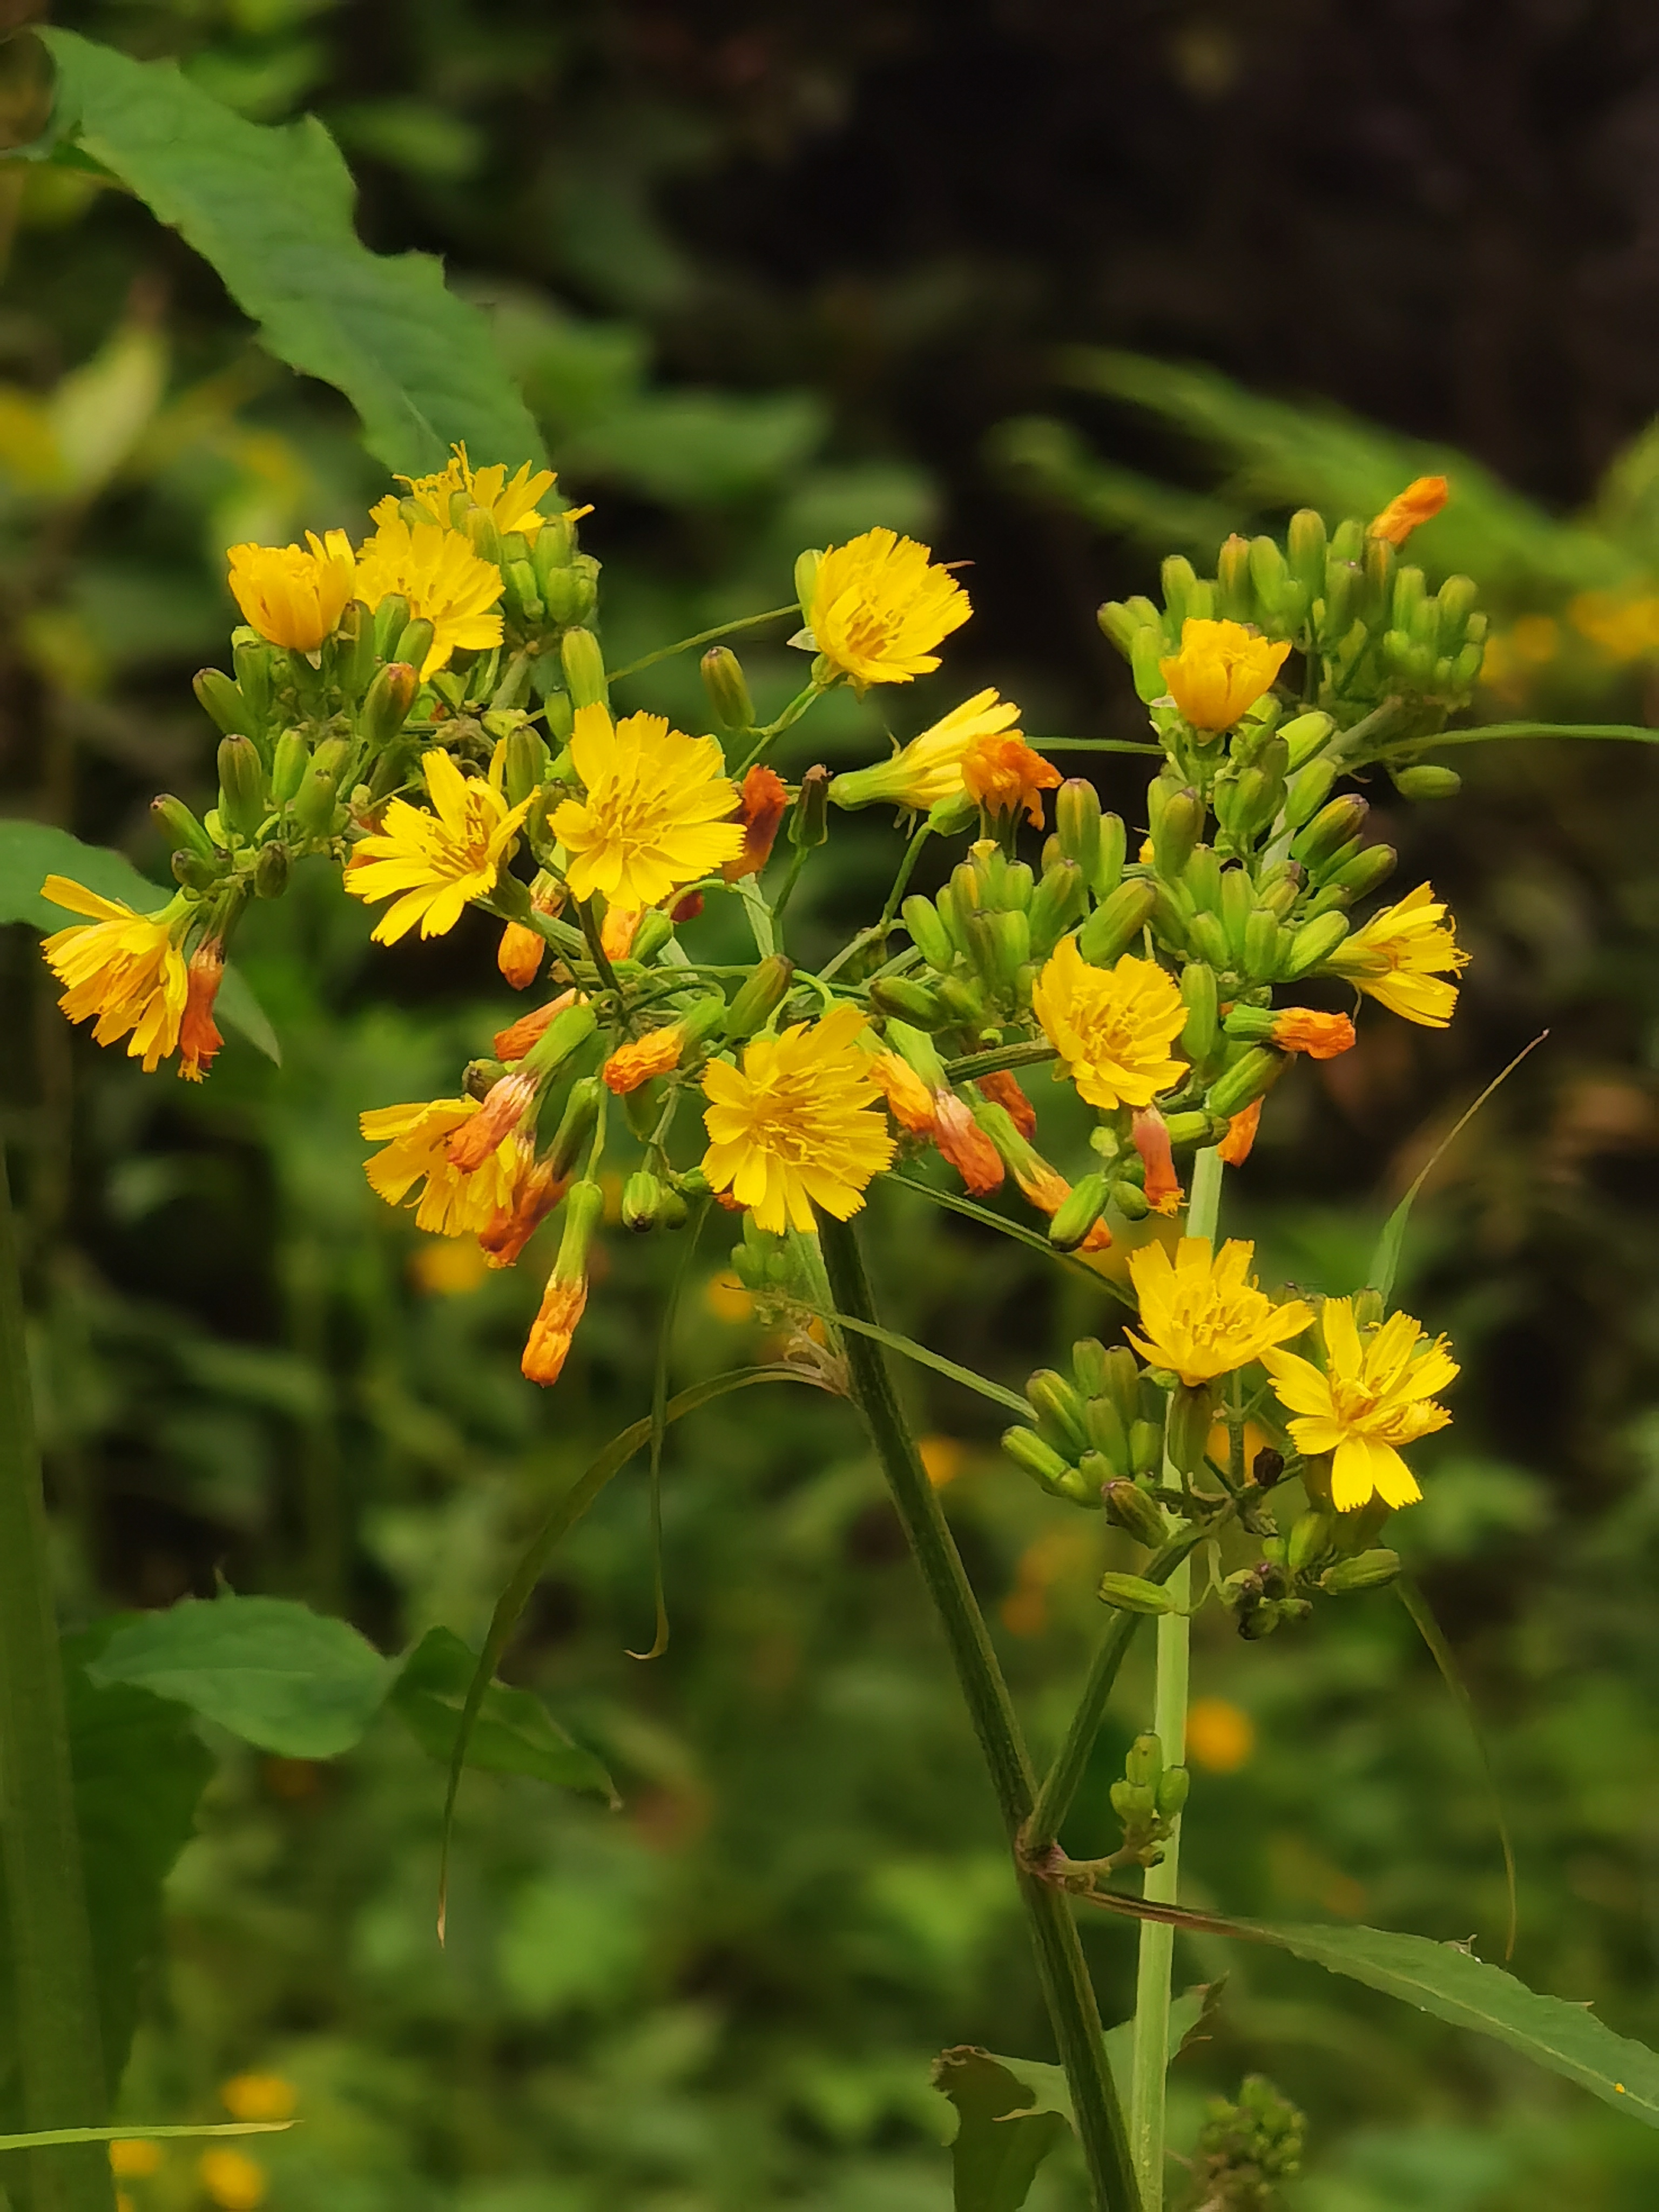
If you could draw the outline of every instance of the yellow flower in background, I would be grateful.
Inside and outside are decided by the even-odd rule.
[[[1328,1299],[1319,1316],[1326,1362],[1324,1370],[1297,1354],[1271,1349],[1261,1355],[1280,1401],[1294,1417],[1287,1425],[1298,1448],[1308,1455],[1332,1452],[1332,1503],[1340,1512],[1355,1510],[1376,1497],[1393,1508],[1419,1500],[1421,1490],[1397,1448],[1449,1425],[1452,1415],[1433,1400],[1460,1372],[1443,1338],[1429,1340],[1413,1317],[1399,1311],[1375,1328],[1361,1333],[1351,1299]]]
[[[228,2148],[215,2148],[201,2154],[197,2171],[204,2190],[219,2212],[256,2212],[268,2193],[268,2177],[264,2167],[243,2151]]]
[[[823,554],[806,620],[817,651],[860,688],[879,683],[908,681],[937,669],[940,661],[933,648],[968,619],[972,611],[967,593],[945,568],[933,562],[931,548],[878,526]]]
[[[1448,479],[1442,474],[1415,478],[1403,491],[1395,496],[1372,520],[1366,533],[1370,537],[1386,540],[1397,548],[1403,545],[1415,529],[1440,514],[1450,495]]]
[[[230,2078],[222,2085],[219,2094],[222,2103],[235,2120],[248,2122],[282,2122],[292,2118],[298,2106],[298,2093],[294,2084],[280,2075],[246,2070]]]
[[[1033,989],[1032,1009],[1082,1098],[1100,1108],[1144,1107],[1186,1073],[1185,1063],[1173,1058],[1169,1048],[1184,1025],[1187,1012],[1173,979],[1156,963],[1126,954],[1109,970],[1085,963],[1073,937],[1064,939],[1045,964]]]
[[[551,831],[571,856],[567,879],[572,896],[582,900],[600,890],[613,907],[643,909],[737,856],[743,845],[744,826],[730,818],[738,805],[738,788],[725,775],[721,750],[713,737],[691,738],[671,728],[665,718],[641,712],[614,724],[603,705],[577,709],[570,753],[586,796],[562,802],[551,817]]]
[[[502,536],[515,531],[533,543],[544,520],[537,505],[556,482],[556,472],[524,462],[510,478],[504,464],[472,468],[464,443],[456,445],[444,471],[418,478],[398,477],[408,489],[408,495],[428,520],[447,530],[453,526],[452,498],[456,492],[465,492],[471,504],[488,510]],[[400,517],[401,503],[397,495],[389,494],[371,509],[371,518],[379,526]]]
[[[139,2137],[112,2140],[108,2145],[108,2158],[112,2174],[118,2179],[149,2177],[155,2173],[163,2162],[164,2145],[153,2139]]]
[[[1403,1018],[1424,1026],[1447,1027],[1455,1007],[1459,987],[1444,978],[1460,972],[1469,957],[1455,943],[1455,923],[1445,904],[1436,899],[1430,885],[1421,884],[1395,903],[1379,912],[1335,949],[1326,963],[1327,969],[1353,981],[1360,990]]]
[[[963,764],[971,747],[980,741],[1005,734],[1018,739],[1019,708],[1001,699],[994,688],[974,695],[893,753],[888,760],[835,777],[827,793],[835,805],[849,809],[880,802],[917,811],[961,796],[964,790]]]
[[[362,1137],[385,1148],[364,1164],[370,1187],[391,1206],[404,1205],[416,1183],[422,1183],[415,1215],[416,1228],[448,1237],[475,1234],[512,1202],[520,1157],[512,1136],[506,1137],[479,1168],[465,1172],[452,1166],[447,1149],[457,1131],[480,1112],[479,1101],[459,1097],[396,1105],[364,1112],[359,1118]]]
[[[815,1024],[795,1024],[776,1037],[757,1037],[745,1048],[741,1069],[720,1060],[709,1062],[702,1081],[710,1103],[703,1115],[710,1144],[701,1165],[711,1185],[752,1211],[757,1227],[776,1235],[789,1226],[811,1231],[815,1203],[842,1221],[860,1210],[868,1182],[890,1164],[894,1154],[867,1056],[856,1043],[866,1018],[855,1006],[842,1006]]]
[[[424,678],[446,667],[456,649],[484,650],[501,643],[503,621],[495,605],[505,589],[500,570],[479,556],[464,533],[434,524],[408,525],[396,511],[380,519],[376,534],[358,550],[356,592],[373,609],[388,594],[400,593],[409,601],[411,617],[432,622],[434,637],[419,674]]]
[[[1615,661],[1626,662],[1659,653],[1659,598],[1650,593],[1627,597],[1603,592],[1586,592],[1576,595],[1568,602],[1567,617],[1573,627]],[[1511,636],[1522,628],[1517,622]]]
[[[1129,1255],[1128,1269],[1139,1305],[1140,1336],[1126,1330],[1130,1343],[1151,1365],[1172,1371],[1191,1387],[1266,1358],[1270,1348],[1302,1333],[1313,1321],[1312,1310],[1299,1299],[1277,1305],[1249,1279],[1255,1245],[1231,1239],[1214,1255],[1209,1238],[1182,1238],[1174,1260],[1161,1243],[1149,1243]]]
[[[247,623],[270,642],[306,653],[314,653],[332,633],[356,589],[355,558],[345,532],[330,531],[324,540],[307,532],[306,546],[269,547],[249,543],[233,545],[228,552],[229,587]]]
[[[178,943],[189,924],[189,908],[181,896],[155,914],[140,915],[121,901],[105,898],[70,879],[49,874],[41,887],[45,898],[88,920],[57,931],[43,939],[42,953],[64,988],[59,1007],[72,1022],[94,1021],[96,1042],[107,1046],[126,1036],[128,1055],[141,1059],[147,1073],[177,1048],[189,991],[188,970]]]
[[[361,839],[343,873],[345,890],[368,902],[402,894],[371,933],[380,943],[394,943],[418,922],[423,939],[453,929],[469,900],[491,891],[532,800],[509,809],[494,772],[489,780],[463,776],[448,754],[434,749],[423,754],[422,764],[434,811],[428,812],[397,798],[389,801],[380,831]]]
[[[1289,643],[1268,641],[1234,621],[1191,617],[1183,623],[1180,652],[1160,659],[1159,669],[1179,711],[1195,729],[1218,732],[1233,727],[1272,685],[1291,650]]]
[[[1220,1698],[1202,1698],[1194,1701],[1188,1712],[1186,1728],[1186,1761],[1211,1772],[1224,1774],[1238,1771],[1248,1764],[1255,1750],[1256,1732],[1251,1717],[1237,1706]]]

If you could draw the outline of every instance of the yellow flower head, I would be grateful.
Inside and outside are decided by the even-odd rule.
[[[432,622],[434,637],[420,672],[423,679],[447,666],[455,649],[487,649],[501,642],[502,620],[495,605],[505,589],[500,570],[480,556],[463,533],[436,524],[420,523],[411,528],[395,510],[380,517],[376,534],[358,550],[356,592],[373,609],[388,594],[401,593],[408,601],[412,617]]]
[[[567,878],[572,895],[582,900],[600,890],[612,907],[642,909],[736,857],[743,846],[744,827],[732,818],[740,798],[736,786],[724,775],[720,748],[710,736],[694,738],[671,728],[663,717],[637,712],[614,724],[603,705],[578,708],[570,751],[586,796],[562,802],[551,818],[551,830],[571,857]]]
[[[807,621],[818,652],[859,688],[878,683],[908,682],[939,666],[933,647],[969,618],[972,608],[967,594],[946,568],[933,562],[930,548],[880,526],[823,553],[817,572]]]
[[[995,689],[988,689],[966,700],[881,763],[838,775],[830,783],[829,798],[845,809],[880,803],[920,811],[961,796],[964,792],[963,760],[978,742],[1006,733],[1018,740],[1020,710],[1014,703],[1000,700]]]
[[[1280,1349],[1262,1354],[1278,1397],[1292,1415],[1289,1431],[1304,1454],[1333,1453],[1332,1502],[1339,1511],[1356,1510],[1376,1496],[1392,1508],[1415,1502],[1422,1492],[1397,1448],[1448,1425],[1452,1416],[1432,1398],[1460,1372],[1443,1338],[1429,1340],[1413,1318],[1401,1311],[1362,1334],[1350,1299],[1328,1299],[1319,1315],[1326,1366]]]
[[[268,2194],[268,2178],[264,2167],[244,2152],[231,2148],[216,2148],[202,2153],[198,2163],[198,2173],[205,2193],[220,2212],[256,2212]]]
[[[512,1203],[520,1160],[512,1133],[504,1138],[480,1167],[466,1172],[454,1168],[447,1154],[455,1133],[480,1111],[479,1103],[470,1097],[397,1105],[364,1112],[359,1119],[362,1136],[385,1148],[364,1164],[370,1187],[391,1206],[417,1202],[408,1196],[417,1182],[422,1183],[415,1220],[419,1229],[450,1237],[477,1233]]]
[[[1193,1387],[1267,1358],[1273,1346],[1305,1330],[1314,1317],[1308,1305],[1297,1299],[1278,1306],[1249,1279],[1254,1243],[1230,1239],[1213,1256],[1209,1238],[1182,1238],[1173,1261],[1162,1243],[1149,1243],[1129,1255],[1128,1267],[1139,1302],[1142,1337],[1126,1332],[1132,1345],[1152,1365],[1175,1372],[1184,1383]]]
[[[453,526],[452,498],[456,492],[465,492],[471,504],[488,510],[502,536],[514,531],[533,543],[544,520],[538,504],[556,482],[556,473],[525,462],[509,479],[506,466],[498,464],[475,470],[470,463],[465,444],[457,444],[444,471],[419,478],[398,477],[426,519],[447,530]],[[399,517],[401,504],[397,495],[389,494],[370,511],[378,526]]]
[[[1455,1008],[1458,986],[1444,978],[1459,973],[1469,958],[1456,945],[1453,917],[1427,884],[1421,884],[1395,903],[1379,912],[1340,945],[1326,963],[1328,969],[1352,981],[1358,988],[1403,1018],[1425,1026],[1446,1027]]]
[[[999,737],[977,738],[969,749],[962,763],[963,785],[968,795],[992,817],[1016,815],[1023,811],[1032,828],[1042,829],[1045,817],[1042,793],[1059,787],[1062,780],[1059,770],[1024,743],[1018,732]]]
[[[118,2179],[149,2177],[155,2173],[163,2163],[166,2148],[162,2142],[150,2138],[116,2138],[108,2143],[108,2159],[112,2174]]]
[[[345,532],[330,531],[324,540],[307,532],[307,546],[266,547],[243,542],[228,549],[228,585],[247,623],[270,642],[306,653],[315,652],[333,632],[356,588],[354,556]]]
[[[757,1037],[745,1048],[741,1069],[720,1060],[709,1062],[702,1077],[709,1146],[701,1165],[711,1185],[750,1209],[758,1228],[776,1235],[789,1226],[811,1231],[815,1202],[837,1219],[847,1219],[862,1206],[864,1189],[895,1156],[867,1055],[857,1044],[866,1018],[857,1007],[842,1005],[815,1024],[795,1024],[776,1037]]]
[[[1032,998],[1033,1011],[1083,1099],[1100,1108],[1144,1107],[1185,1074],[1185,1064],[1171,1057],[1170,1047],[1184,1025],[1187,1012],[1173,979],[1156,963],[1125,954],[1109,971],[1085,963],[1073,937],[1059,944],[1037,978]]]
[[[1386,540],[1397,548],[1404,544],[1413,530],[1438,514],[1447,502],[1449,489],[1447,478],[1442,474],[1415,478],[1403,491],[1395,496],[1369,525],[1368,536]]]
[[[1233,727],[1272,685],[1290,651],[1289,642],[1273,642],[1231,620],[1191,618],[1183,623],[1180,653],[1160,659],[1159,669],[1180,712],[1195,729],[1216,732]]]
[[[428,812],[394,798],[386,807],[381,831],[362,838],[343,874],[346,890],[369,902],[400,894],[372,933],[376,941],[393,944],[419,921],[423,939],[445,933],[453,927],[469,900],[489,893],[532,800],[509,809],[495,774],[488,780],[464,776],[447,753],[434,749],[422,757],[427,787],[434,811]]]
[[[146,1073],[176,1049],[188,995],[189,975],[179,944],[188,925],[189,909],[181,897],[155,914],[140,915],[122,902],[102,897],[70,879],[49,874],[41,888],[46,899],[89,920],[55,932],[43,940],[42,953],[64,990],[59,1002],[63,1012],[74,1022],[94,1020],[95,1042],[106,1046],[126,1036],[128,1055],[142,1059]]]
[[[278,2122],[292,2118],[298,2106],[298,2093],[294,2083],[281,2075],[248,2071],[232,2076],[222,2084],[219,2092],[222,2103],[235,2120],[249,2122]]]

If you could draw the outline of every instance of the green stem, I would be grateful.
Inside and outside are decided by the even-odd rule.
[[[1140,1933],[1132,2058],[1131,2132],[1136,2170],[1146,2212],[1160,2212],[1164,2203],[1165,2154],[1165,2100],[1174,1929],[1166,1923],[1145,1922]],[[1190,1568],[1184,1559],[1169,1577],[1168,1586],[1179,1610],[1158,1618],[1153,1729],[1159,1738],[1166,1768],[1184,1761],[1190,1630],[1184,1609],[1190,1597]],[[1186,1234],[1214,1240],[1224,1167],[1218,1151],[1208,1148],[1195,1155]],[[1150,1902],[1174,1904],[1178,1893],[1181,1823],[1177,1820],[1164,1847],[1162,1862],[1146,1872],[1142,1895]]]
[[[814,679],[796,696],[774,720],[757,733],[758,741],[732,774],[739,779],[763,757],[775,738],[793,725],[829,686]]]
[[[1036,1784],[1000,1666],[951,1532],[898,1404],[884,1352],[873,1340],[850,1333],[842,1340],[853,1398],[869,1431],[906,1535],[949,1647],[1012,1847],[1033,1808]],[[1047,2007],[1068,2081],[1097,2212],[1140,2212],[1123,2119],[1106,2065],[1101,2023],[1069,1902],[1060,1891],[1019,1868],[1019,1881]],[[850,1225],[823,1218],[820,1240],[835,1310],[875,1327],[879,1325],[855,1233]]]
[[[10,1942],[15,2034],[25,2129],[42,2130],[96,2125],[106,2114],[100,2023],[69,1752],[62,1668],[52,1587],[46,1524],[29,1385],[21,1297],[3,1155],[0,1152],[0,1852]],[[106,2157],[100,2146],[29,2154],[32,2212],[110,2212],[111,2186]]]
[[[665,659],[735,634],[800,611],[793,603],[787,605],[722,623],[665,647],[656,649],[618,670],[609,672],[608,681],[613,684],[637,673]]]
[[[952,1081],[967,1081],[992,1072],[1043,1064],[1058,1057],[1053,1045],[1026,1042],[999,1047],[946,1063],[946,1073]]]

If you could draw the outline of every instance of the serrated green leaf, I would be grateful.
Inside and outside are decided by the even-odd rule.
[[[314,117],[274,128],[249,122],[216,100],[169,61],[142,63],[64,30],[40,32],[58,68],[56,131],[118,177],[212,265],[270,351],[300,371],[336,386],[358,411],[367,447],[388,470],[416,474],[442,468],[453,442],[465,441],[478,464],[543,459],[543,445],[533,421],[501,362],[484,316],[447,289],[441,264],[428,255],[375,256],[362,245],[354,228],[355,185],[337,148]]]
[[[264,1750],[294,1758],[327,1759],[349,1749],[358,1741],[387,1696],[396,1670],[354,1628],[291,1600],[228,1595],[207,1601],[190,1600],[119,1627],[87,1672],[94,1684],[128,1683],[181,1705]]]
[[[106,897],[120,900],[141,913],[153,913],[167,904],[172,894],[146,878],[121,854],[108,848],[89,845],[54,824],[8,818],[0,822],[0,924],[25,921],[45,933],[84,919],[47,901],[40,889],[47,874],[58,873]],[[272,1025],[240,971],[231,963],[225,969],[216,1004],[219,1014],[276,1065],[282,1064],[281,1046]]]
[[[533,1693],[492,1681],[485,1692],[465,1747],[465,1764],[477,1769],[526,1775],[558,1786],[594,1793],[617,1802],[611,1778],[597,1756],[571,1739]],[[438,1627],[428,1632],[405,1662],[388,1699],[429,1756],[447,1766],[453,1755],[466,1698],[478,1657],[453,1632]]]
[[[954,2212],[1020,2212],[1040,2166],[1066,2132],[1069,2123],[1061,2112],[1040,2105],[1037,2094],[1008,2063],[975,2047],[961,2046],[942,2052],[933,2066],[933,2084],[956,2106],[960,2122],[951,2149]]]

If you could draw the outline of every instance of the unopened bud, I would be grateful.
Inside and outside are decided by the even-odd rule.
[[[663,1186],[656,1176],[644,1168],[632,1173],[624,1185],[621,1203],[621,1218],[624,1226],[635,1232],[647,1231],[657,1225],[664,1193]]]
[[[1085,1423],[1084,1402],[1073,1386],[1054,1370],[1039,1370],[1029,1376],[1024,1394],[1037,1416],[1040,1430],[1047,1440],[1074,1462],[1090,1449],[1091,1440]]]
[[[1172,794],[1164,804],[1152,835],[1158,872],[1170,880],[1179,877],[1186,868],[1202,828],[1205,809],[1195,791],[1182,788]]]
[[[1150,1475],[1161,1471],[1164,1446],[1164,1431],[1161,1424],[1138,1419],[1130,1425],[1128,1437],[1132,1470],[1136,1476]]]
[[[504,791],[509,805],[515,807],[529,798],[545,778],[550,763],[544,743],[538,732],[527,724],[519,724],[507,736],[503,776]]]
[[[828,792],[831,772],[823,764],[816,764],[804,774],[790,821],[788,833],[790,842],[798,848],[813,848],[824,843],[828,835]]]
[[[1332,873],[1327,887],[1335,886],[1346,893],[1347,902],[1355,902],[1379,886],[1392,873],[1397,863],[1397,854],[1393,848],[1380,844],[1365,848]]]
[[[736,1041],[750,1036],[761,1028],[787,995],[795,970],[792,960],[776,953],[762,961],[743,985],[725,1014],[722,1031],[728,1040]]]
[[[1358,834],[1370,811],[1368,802],[1358,794],[1350,793],[1328,802],[1294,836],[1290,850],[1297,860],[1310,870],[1318,868]]]
[[[821,550],[809,549],[797,556],[793,569],[793,580],[796,597],[805,621],[810,622],[818,571],[823,556]]]
[[[1431,800],[1455,797],[1462,788],[1462,777],[1455,770],[1438,764],[1424,763],[1391,771],[1391,777],[1395,788],[1402,797],[1413,800]]]
[[[297,824],[307,835],[316,836],[327,834],[333,823],[338,781],[349,755],[350,747],[345,739],[330,738],[319,744],[306,768],[290,809]]]
[[[905,899],[900,913],[914,942],[929,965],[940,972],[948,972],[954,962],[954,947],[933,902],[921,896],[913,896]]]
[[[1401,1560],[1396,1552],[1378,1547],[1337,1561],[1320,1576],[1320,1588],[1334,1595],[1351,1594],[1386,1586],[1396,1579],[1401,1572]]]
[[[1062,782],[1055,796],[1055,831],[1062,853],[1081,868],[1091,888],[1094,887],[1101,854],[1102,810],[1098,793],[1092,783],[1083,778],[1071,778]]]
[[[1306,588],[1310,597],[1321,597],[1325,588],[1328,544],[1324,520],[1316,510],[1303,508],[1291,514],[1285,539],[1288,564],[1297,580]]]
[[[385,746],[398,734],[413,705],[421,686],[417,666],[407,659],[392,660],[380,669],[368,686],[358,714],[358,726],[367,744],[374,750]]]
[[[591,620],[598,604],[597,578],[580,556],[567,565],[556,567],[548,571],[539,595],[543,613],[546,620],[560,629],[585,625]],[[533,611],[535,603],[525,589],[523,573],[526,564],[514,564],[527,619],[533,623],[538,618]],[[539,580],[540,571],[532,565],[526,573]]]
[[[1062,857],[1048,866],[1036,889],[1029,908],[1030,948],[1032,958],[1044,959],[1066,932],[1084,918],[1087,898],[1084,869],[1073,860]]]
[[[608,694],[603,655],[597,638],[590,629],[580,626],[567,629],[560,641],[560,657],[570,698],[576,707],[605,704]]]
[[[1124,1777],[1132,1784],[1156,1787],[1164,1771],[1164,1758],[1161,1741],[1154,1732],[1147,1731],[1137,1736],[1127,1749],[1124,1763]]]
[[[1156,1793],[1152,1784],[1132,1782],[1126,1778],[1115,1782],[1109,1786],[1109,1797],[1113,1809],[1126,1827],[1144,1826],[1156,1814]],[[1146,1609],[1137,1606],[1125,1609],[1139,1612]]]
[[[1160,1776],[1156,1787],[1156,1810],[1160,1820],[1169,1823],[1178,1818],[1184,1808],[1189,1792],[1190,1777],[1187,1769],[1181,1765],[1166,1769]]]
[[[1323,711],[1313,710],[1281,725],[1279,733],[1286,744],[1288,766],[1291,773],[1298,770],[1316,755],[1327,742],[1335,727],[1333,718]]]
[[[356,699],[362,694],[376,671],[374,619],[365,602],[355,599],[344,608],[331,642],[333,678],[346,698]]]
[[[299,788],[310,757],[309,750],[302,732],[290,728],[277,738],[274,750],[271,781],[273,797],[277,804],[285,805],[291,801]]]
[[[1072,1498],[1077,1503],[1093,1503],[1078,1471],[1034,1431],[1020,1425],[1006,1429],[1001,1438],[1002,1448],[1010,1458],[1053,1495]]]
[[[1152,917],[1159,899],[1159,887],[1143,877],[1126,878],[1084,923],[1077,941],[1084,960],[1097,967],[1111,967],[1139,935]]]
[[[236,734],[222,738],[216,755],[220,788],[219,812],[222,823],[239,837],[252,842],[262,826],[270,806],[268,779],[256,746],[246,735]]]
[[[1181,995],[1188,1011],[1181,1036],[1181,1048],[1191,1063],[1200,1066],[1214,1054],[1218,1041],[1218,999],[1215,970],[1204,962],[1192,962],[1184,969],[1181,980]]]
[[[1145,1616],[1167,1615],[1176,1611],[1176,1601],[1164,1587],[1129,1573],[1109,1572],[1103,1576],[1097,1593],[1101,1601],[1115,1609]]]
[[[734,733],[754,728],[754,704],[738,655],[727,647],[716,644],[705,652],[701,665],[702,680],[714,714],[723,728]]]
[[[1123,1528],[1146,1549],[1155,1549],[1163,1543],[1169,1530],[1162,1511],[1155,1501],[1133,1481],[1119,1477],[1103,1485],[1103,1497],[1109,1518]]]
[[[253,873],[253,889],[258,898],[271,899],[281,896],[287,889],[290,873],[290,860],[287,848],[279,842],[263,847],[258,855]]]
[[[1267,1093],[1285,1066],[1285,1055],[1266,1047],[1254,1046],[1249,1048],[1227,1066],[1206,1094],[1205,1107],[1211,1115],[1231,1119]]]
[[[1334,1527],[1334,1516],[1324,1510],[1314,1509],[1302,1514],[1292,1525],[1287,1542],[1286,1565],[1293,1574],[1306,1573],[1328,1551]]]
[[[1296,932],[1280,972],[1284,980],[1296,981],[1325,962],[1348,935],[1348,927],[1345,915],[1329,912],[1308,921]]]
[[[263,639],[246,639],[234,645],[233,655],[236,684],[251,714],[262,729],[270,708],[272,649]],[[243,733],[257,736],[255,728]]]
[[[416,617],[407,623],[387,659],[392,661],[407,663],[418,671],[423,671],[433,647],[435,634],[434,625],[427,617]]]
[[[869,986],[870,1004],[878,1013],[893,1016],[917,1029],[932,1031],[946,1027],[955,1017],[952,1012],[931,988],[900,976],[876,977]]]
[[[553,571],[569,565],[575,555],[577,525],[569,514],[562,513],[545,519],[533,542],[531,556],[539,586],[545,597]]]
[[[389,593],[379,601],[374,611],[374,637],[377,659],[384,662],[394,657],[392,649],[409,623],[410,608],[407,598],[400,593]]]
[[[1096,1171],[1081,1177],[1051,1218],[1048,1240],[1059,1251],[1073,1251],[1080,1246],[1095,1225],[1106,1205],[1109,1188],[1106,1174]]]
[[[185,889],[204,893],[220,881],[228,864],[227,856],[222,856],[216,862],[193,850],[182,848],[172,853],[170,865],[174,879]]]
[[[1170,1392],[1165,1425],[1165,1452],[1176,1471],[1188,1476],[1196,1474],[1203,1465],[1206,1449],[1213,1419],[1213,1398],[1208,1385],[1194,1385],[1179,1384]]]
[[[577,1157],[597,1119],[603,1089],[598,1076],[584,1076],[573,1085],[547,1158],[549,1166],[556,1181],[570,1174]]]
[[[173,848],[185,850],[210,863],[217,858],[216,849],[202,823],[183,801],[169,794],[162,794],[151,801],[151,812],[167,842]]]
[[[246,702],[236,682],[216,668],[204,668],[194,677],[192,687],[199,702],[225,736],[250,734],[256,719],[250,714]]]

